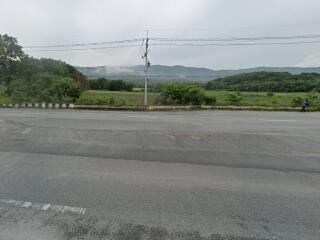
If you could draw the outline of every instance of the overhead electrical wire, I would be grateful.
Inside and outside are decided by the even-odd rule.
[[[210,41],[214,42],[216,41],[218,42],[223,41],[221,42],[228,41],[250,41],[269,40],[285,40],[304,39],[309,39],[320,38],[320,35],[296,35],[292,36],[274,36],[254,37],[243,37],[223,38],[150,38],[150,40],[159,41],[181,42],[205,42]]]
[[[320,43],[320,40],[316,41],[309,41],[291,42],[269,42],[251,43],[209,43],[205,44],[189,43],[181,43],[183,44],[175,43],[159,43],[151,44],[149,45],[156,46],[195,46],[199,47],[212,46],[248,46],[267,45],[292,45],[305,44]]]
[[[307,44],[320,43],[320,35],[295,35],[293,36],[274,36],[252,37],[244,37],[222,38],[149,38],[151,46],[174,46],[181,47],[185,46],[196,47],[201,47],[214,46],[218,47],[231,46],[251,46],[274,45],[292,45]],[[135,39],[130,39],[114,41],[95,42],[87,43],[62,44],[52,45],[42,45],[22,46],[29,52],[53,52],[76,51],[94,50],[111,49],[121,48],[140,47],[139,51],[147,38],[133,38]],[[302,41],[303,39],[310,39],[310,41]],[[283,40],[297,40],[295,41],[281,41]],[[299,38],[301,41],[298,41]]]
[[[84,48],[74,48],[56,49],[36,49],[26,50],[29,52],[56,52],[73,51],[77,51],[94,50],[109,49],[126,48],[134,47],[138,47],[141,45],[122,45],[118,46],[108,46],[102,47]]]
[[[139,42],[143,39],[140,38],[138,39],[131,39],[127,40],[111,41],[101,42],[83,43],[68,44],[52,45],[45,45],[35,46],[37,45],[31,46],[23,46],[23,48],[27,49],[31,49],[48,48],[55,48],[72,47],[90,46],[104,45],[115,44],[130,43],[135,42]]]

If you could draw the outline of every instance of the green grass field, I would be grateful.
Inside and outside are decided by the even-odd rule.
[[[312,107],[320,110],[320,93],[275,93],[271,96],[264,92],[240,92],[242,99],[238,106],[248,106],[271,107],[292,107],[292,98],[298,96],[304,99],[309,99]],[[94,104],[95,100],[99,98],[98,104],[107,105],[104,100],[107,99],[113,98],[114,105],[118,105],[135,106],[144,104],[144,94],[139,88],[139,92],[106,91],[100,91],[90,90],[83,92],[80,99],[79,104],[91,104],[89,103],[92,99],[91,105]],[[207,91],[207,95],[211,95],[216,97],[217,101],[215,105],[218,106],[225,106],[229,105],[226,100],[226,91]],[[149,92],[149,105],[163,105],[163,98],[159,93]],[[14,103],[14,101],[8,97],[5,96],[4,92],[4,88],[0,86],[0,104],[5,104]]]
[[[300,97],[303,99],[309,99],[312,103],[320,104],[320,93],[274,93],[273,96],[268,96],[267,92],[240,92],[242,99],[239,105],[242,106],[251,106],[274,107],[288,107],[292,106],[292,98],[296,97]],[[228,105],[226,101],[226,91],[207,91],[207,94],[211,95],[216,96],[217,100],[216,105],[223,106]]]
[[[81,98],[98,98],[109,97],[113,97],[115,100],[116,105],[123,100],[125,101],[125,105],[131,106],[138,105],[144,105],[144,92],[132,92],[112,91],[105,91],[89,90],[82,93]],[[161,101],[161,97],[159,93],[149,93],[148,96],[149,104],[152,105],[159,105]]]
[[[250,106],[273,107],[292,107],[292,100],[295,96],[299,96],[303,99],[309,99],[314,106],[315,107],[320,107],[320,93],[274,93],[273,96],[268,96],[268,94],[264,92],[240,92],[242,99],[239,105],[242,106]],[[126,103],[125,105],[143,105],[144,99],[144,92],[122,92],[100,91],[96,91],[90,90],[83,93],[82,97],[94,98],[97,97],[114,97],[117,103],[117,98],[124,99]],[[229,105],[226,101],[226,91],[207,91],[207,94],[214,96],[218,99],[215,105],[220,106],[225,106]],[[150,105],[161,105],[162,101],[161,102],[162,98],[159,93],[149,93],[149,101]]]

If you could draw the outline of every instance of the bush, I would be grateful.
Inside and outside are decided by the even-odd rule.
[[[100,96],[98,97],[80,97],[76,103],[80,105],[109,105],[110,101],[110,98],[108,97],[104,97]]]
[[[191,87],[193,88],[189,88],[186,95],[186,103],[189,103],[193,105],[200,105],[204,103],[206,98],[205,91],[202,89],[198,87]]]
[[[8,93],[11,98],[15,101],[19,103],[25,102],[29,102],[31,101],[31,97],[29,93],[30,92],[29,89],[30,89],[23,79],[17,79],[12,81],[11,81],[9,86],[8,89]]]
[[[268,91],[267,96],[270,97],[274,96],[274,93],[273,92],[269,92]]]
[[[280,102],[279,101],[278,99],[273,99],[272,102],[272,106],[278,106]]]
[[[99,79],[89,81],[89,86],[91,90],[100,90],[119,91],[125,91],[132,92],[133,90],[134,84],[130,82],[126,82],[122,80],[108,80],[104,78],[97,78]]]
[[[206,95],[205,98],[205,104],[208,105],[215,105],[217,101],[216,97],[214,96],[210,96]]]
[[[240,93],[236,93],[230,92],[232,93],[227,93],[225,94],[226,98],[226,102],[230,105],[239,105],[240,101],[241,103],[242,98]]]
[[[300,107],[302,105],[303,101],[303,100],[300,96],[296,96],[291,99],[291,103],[292,107]]]
[[[18,79],[11,81],[7,89],[8,95],[15,101],[20,103],[25,102],[64,102],[69,103],[73,102],[80,97],[80,87],[78,82],[69,77],[63,78],[58,78],[54,75],[49,74],[45,73],[39,73],[31,76],[27,79]]]
[[[188,86],[184,84],[169,84],[165,86],[164,86],[161,93],[165,98],[166,100],[166,102],[171,103],[169,102],[176,104],[185,104],[187,103],[186,96],[189,89],[189,86]]]
[[[79,83],[75,82],[72,78],[66,77],[68,78],[64,78],[54,81],[53,86],[52,86],[54,94],[59,102],[61,102],[65,99],[72,99],[72,101],[74,101],[79,98],[81,93]]]
[[[163,97],[164,95],[165,101],[165,102],[175,104],[184,104],[201,105],[205,103],[207,98],[206,94],[203,88],[197,86],[178,83],[176,84],[170,84],[163,87],[161,93]],[[208,101],[210,101],[209,98]]]
[[[121,106],[126,105],[126,101],[122,98],[116,98],[112,96],[111,97],[105,96],[83,96],[79,98],[79,99],[76,103],[80,105],[104,105],[117,106]]]

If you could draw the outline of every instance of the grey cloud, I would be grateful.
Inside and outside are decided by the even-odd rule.
[[[81,42],[105,41],[140,37],[145,36],[145,29],[149,27],[151,36],[156,37],[222,37],[245,36],[319,34],[320,16],[318,12],[320,5],[320,0],[194,0],[87,0],[1,0],[0,17],[0,32],[9,34],[17,37],[22,45],[65,44]],[[151,47],[151,63],[160,64],[175,64],[195,66],[204,66],[217,69],[226,68],[236,68],[258,66],[294,66],[300,64],[313,65],[318,63],[318,54],[320,50],[320,44],[312,44],[297,46],[247,46],[193,48],[189,47]],[[94,50],[79,52],[50,52],[42,53],[29,52],[36,57],[50,57],[64,60],[72,64],[83,66],[106,65],[128,65],[141,64],[142,61],[137,48]]]

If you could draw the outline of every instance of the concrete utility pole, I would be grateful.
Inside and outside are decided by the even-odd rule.
[[[147,37],[145,43],[145,52],[143,56],[143,57],[145,60],[145,80],[144,97],[144,104],[147,109],[148,106],[148,80],[149,82],[148,75],[148,71],[151,65],[148,59],[149,47],[149,40],[148,29],[147,32]]]

